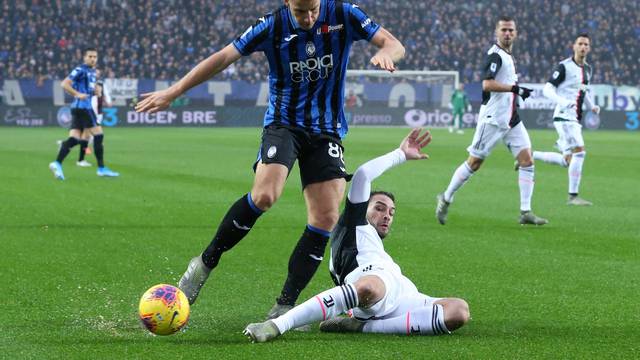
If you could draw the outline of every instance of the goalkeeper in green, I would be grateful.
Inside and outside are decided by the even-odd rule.
[[[465,110],[471,111],[471,105],[467,96],[464,91],[464,85],[460,84],[458,88],[452,94],[450,101],[449,106],[452,110],[452,125],[449,126],[449,132],[453,132],[455,128],[457,133],[462,134],[461,126],[462,120]]]

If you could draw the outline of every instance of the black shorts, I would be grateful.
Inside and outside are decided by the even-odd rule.
[[[71,125],[70,129],[74,129],[81,130],[92,128],[98,126],[97,119],[96,115],[92,109],[72,108],[71,110],[72,118]]]
[[[343,157],[344,149],[339,138],[321,134],[314,134],[302,129],[279,125],[271,125],[263,129],[262,140],[258,157],[254,165],[254,172],[259,161],[265,164],[275,163],[285,165],[291,171],[296,159],[299,161],[300,175],[303,189],[310,184],[316,183],[339,178],[344,178],[348,181],[352,177],[347,173]]]

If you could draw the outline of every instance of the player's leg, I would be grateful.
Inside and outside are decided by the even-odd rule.
[[[460,328],[470,320],[470,316],[468,304],[464,300],[456,298],[446,298],[431,302],[427,301],[422,305],[414,307],[402,314],[397,316],[379,320],[369,320],[365,322],[362,327],[362,332],[371,333],[375,333],[417,335],[439,335],[448,334]]]
[[[81,137],[82,131],[87,125],[87,120],[80,109],[71,109],[72,116],[72,120],[68,138],[62,142],[55,161],[49,164],[49,168],[57,179],[64,180],[64,176],[62,168],[62,163],[72,148],[78,144]]]
[[[569,162],[566,158],[566,154],[567,153],[534,151],[533,156],[534,160],[538,160],[549,164],[558,165],[564,167],[568,167]],[[567,131],[566,127],[567,121],[558,121],[554,120],[554,127],[555,127],[559,137],[557,143],[557,145],[561,151],[565,151],[566,146]]]
[[[532,212],[531,204],[535,181],[535,171],[534,160],[532,156],[530,139],[527,131],[522,122],[520,122],[506,133],[503,140],[506,145],[518,163],[518,182],[520,193],[520,223],[524,224],[543,225],[549,222],[545,219],[537,216]]]
[[[93,136],[94,155],[96,159],[98,164],[97,175],[101,177],[115,177],[119,176],[119,173],[112,170],[105,166],[104,161],[104,134],[102,126],[98,124],[96,115],[92,110],[89,113],[91,117],[93,126],[90,131]]]
[[[567,204],[569,205],[584,206],[589,206],[593,204],[589,201],[583,199],[578,196],[582,175],[583,166],[586,155],[583,136],[582,135],[582,126],[576,122],[571,122],[567,124],[568,132],[568,139],[567,143],[570,148],[570,152],[567,157],[569,165],[568,169],[569,187],[569,196]]]
[[[328,242],[330,233],[337,222],[339,217],[339,207],[343,197],[346,186],[346,179],[347,175],[342,155],[342,146],[337,142],[330,141],[325,138],[311,138],[311,147],[304,147],[300,157],[299,164],[304,196],[307,208],[307,223],[296,246],[293,250],[289,260],[287,277],[276,303],[268,313],[266,318],[274,318],[289,310],[294,305],[301,292],[311,280],[323,258],[325,249]]]
[[[446,190],[437,196],[436,217],[441,224],[445,225],[448,215],[448,209],[454,198],[455,193],[462,187],[481,166],[484,160],[502,137],[505,131],[492,124],[484,123],[478,123],[474,135],[472,143],[467,149],[469,153],[468,159],[459,166],[455,171]]]
[[[86,155],[89,144],[89,139],[91,138],[91,134],[89,130],[88,129],[84,129],[80,138],[79,143],[80,147],[78,160],[76,164],[79,166],[84,167],[90,167],[91,163],[87,162],[85,159],[85,155]]]
[[[223,253],[231,249],[247,235],[263,212],[271,208],[281,195],[288,175],[296,159],[298,151],[293,138],[284,129],[268,128],[263,130],[262,142],[255,168],[256,173],[251,191],[238,199],[227,211],[210,243],[201,255],[192,258],[186,271],[179,281],[178,287],[185,292],[191,304],[195,302],[201,288],[207,279],[211,270],[216,267]]]
[[[335,287],[318,294],[274,319],[248,325],[244,333],[255,342],[265,342],[285,333],[290,330],[317,322],[334,318],[358,306],[368,308],[379,302],[385,296],[386,288],[384,281],[375,275],[361,277],[354,283]]]

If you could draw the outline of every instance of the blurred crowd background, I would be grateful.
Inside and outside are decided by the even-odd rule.
[[[107,77],[125,77],[170,80],[180,78],[199,61],[228,44],[259,17],[283,4],[283,0],[138,0],[126,1],[104,0],[0,0],[0,79],[35,79],[39,81],[64,78],[81,60],[82,49],[90,45],[99,49],[99,67]],[[457,0],[401,1],[359,0],[358,4],[376,21],[396,35],[407,48],[407,56],[397,67],[406,70],[459,70],[463,82],[479,81],[486,51],[493,41],[493,31],[496,18],[503,14],[516,18],[519,37],[514,48],[514,55],[521,82],[546,82],[555,63],[571,55],[571,44],[578,33],[587,32],[592,38],[592,52],[588,60],[595,69],[593,83],[640,86],[640,1],[616,0],[515,0],[475,1]],[[243,58],[219,77],[227,79],[239,79],[255,82],[266,78],[268,70],[262,54]],[[353,46],[350,69],[370,69],[368,61],[374,50],[363,41]]]

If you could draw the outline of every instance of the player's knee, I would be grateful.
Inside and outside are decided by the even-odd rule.
[[[483,162],[483,159],[472,157],[470,157],[467,161],[467,163],[471,170],[475,172],[476,171],[480,168]]]
[[[468,303],[464,300],[460,299],[451,299],[448,303],[445,308],[445,324],[448,330],[451,331],[458,329],[467,323],[470,319],[470,312]]]
[[[386,289],[383,282],[379,278],[371,276],[362,278],[354,284],[356,288],[357,293],[359,302],[359,307],[367,308],[374,305],[384,297]]]
[[[309,222],[312,226],[329,231],[331,231],[339,219],[339,212],[336,210],[327,210],[323,211],[315,211],[309,214]]]
[[[270,191],[252,191],[251,198],[254,204],[260,209],[264,211],[268,210],[274,205],[278,198],[278,195],[274,191],[268,192]]]

